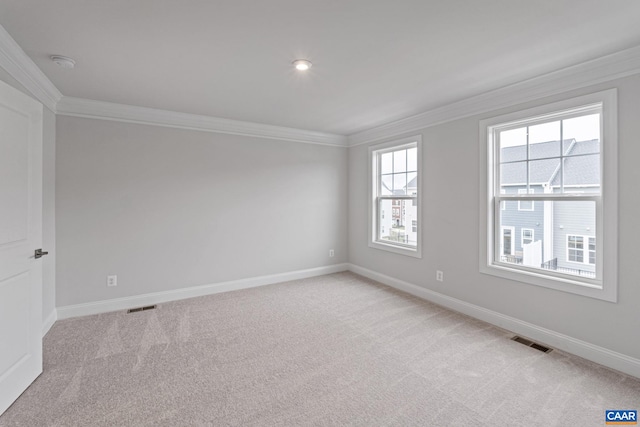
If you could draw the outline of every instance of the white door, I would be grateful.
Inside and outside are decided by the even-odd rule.
[[[42,316],[41,311],[42,261],[34,257],[34,250],[41,248],[42,238],[42,105],[24,94],[0,81],[0,415],[6,410],[42,371]]]

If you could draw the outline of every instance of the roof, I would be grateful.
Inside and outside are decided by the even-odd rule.
[[[599,140],[575,141],[575,139],[568,139],[563,141],[564,156],[565,160],[564,167],[564,186],[598,185],[600,181],[599,148]],[[559,140],[546,142],[529,145],[529,183],[535,185],[550,184],[554,186],[559,186],[561,181],[560,170],[560,153],[561,145]],[[506,147],[501,150],[501,184],[506,185],[525,184],[527,175],[526,146],[521,146]]]

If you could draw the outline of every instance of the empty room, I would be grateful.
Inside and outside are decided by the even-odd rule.
[[[368,0],[336,1],[0,0],[0,426],[287,426],[310,425],[397,426],[567,426],[636,425],[640,405],[640,138],[640,3],[635,0],[499,1]]]

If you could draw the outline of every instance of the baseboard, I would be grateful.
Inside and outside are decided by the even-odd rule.
[[[262,276],[185,288],[121,298],[57,307],[57,319],[63,319],[128,309],[129,308],[150,305],[207,295],[267,285],[282,282],[301,279],[339,272],[348,270],[349,265],[345,263],[315,268]]]
[[[42,337],[44,337],[48,332],[51,328],[57,319],[58,318],[57,314],[57,310],[54,308],[51,312],[43,322],[42,331]]]
[[[467,315],[487,322],[499,327],[541,342],[552,347],[575,355],[630,375],[640,378],[640,360],[545,328],[451,297],[442,294],[353,264],[347,264],[350,271],[418,297]]]

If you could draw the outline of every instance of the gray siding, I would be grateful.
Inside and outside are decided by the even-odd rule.
[[[595,272],[595,266],[590,264],[571,262],[567,259],[567,236],[571,235],[586,236],[595,237],[595,207],[593,203],[589,202],[554,202],[554,255],[558,260],[558,267]],[[588,243],[585,237],[585,248],[584,257],[588,260]]]
[[[501,226],[514,227],[515,231],[514,241],[515,245],[515,250],[514,255],[518,256],[522,256],[522,235],[521,231],[523,228],[534,230],[534,241],[542,240],[544,235],[544,214],[543,210],[544,206],[544,202],[534,202],[534,209],[530,211],[526,210],[518,210],[518,201],[507,201],[505,209],[501,211]],[[517,194],[518,189],[525,188],[523,185],[522,187],[511,187],[507,190],[507,194]],[[534,187],[535,194],[542,194],[542,186]]]

